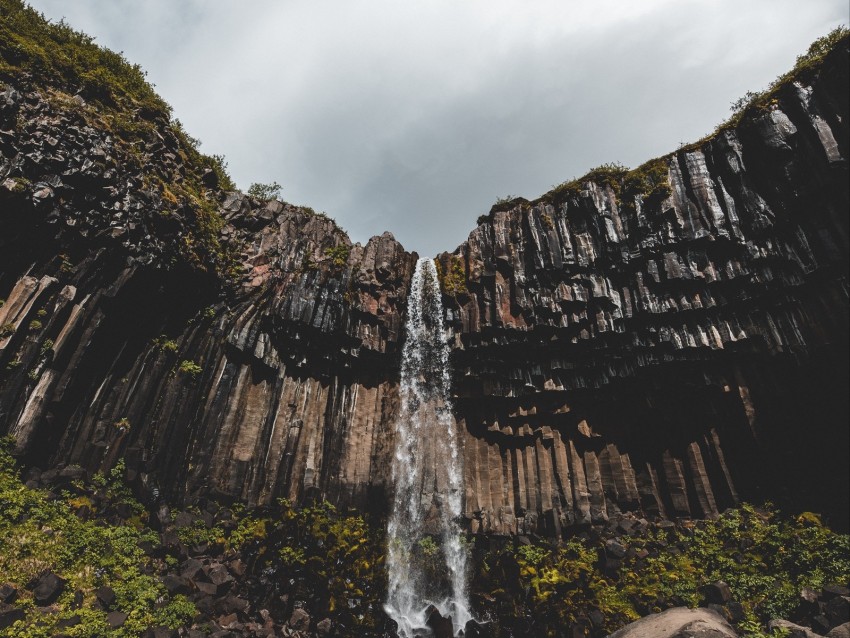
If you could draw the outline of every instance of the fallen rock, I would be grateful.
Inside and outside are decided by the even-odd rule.
[[[731,601],[732,597],[731,590],[728,584],[723,581],[717,581],[704,587],[703,592],[708,603],[723,605]]]
[[[827,633],[827,638],[850,638],[850,621],[834,628]]]
[[[0,630],[9,627],[17,621],[25,619],[25,613],[23,609],[9,604],[0,602]]]
[[[7,584],[3,584],[5,585],[0,586],[0,603],[4,603],[11,604],[16,600],[18,596],[18,592],[16,588]]]
[[[128,614],[118,611],[113,611],[108,613],[106,619],[108,624],[114,629],[122,627],[128,618]]]
[[[772,633],[777,629],[784,630],[787,634],[787,638],[818,638],[819,634],[806,627],[781,619],[775,619],[768,622],[768,630]]]
[[[309,628],[311,617],[303,608],[295,608],[288,622],[289,627],[297,631],[307,631]]]
[[[653,614],[632,623],[611,634],[608,638],[738,638],[738,634],[717,612],[704,608],[690,609],[682,607],[676,607],[657,614]]]
[[[52,604],[63,593],[66,581],[52,572],[48,572],[40,577],[39,577],[33,590],[33,594],[36,605],[41,606],[46,606]]]

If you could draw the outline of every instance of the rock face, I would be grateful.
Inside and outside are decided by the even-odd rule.
[[[743,496],[781,498],[804,494],[810,507],[832,512],[846,526],[847,500],[837,477],[847,443],[847,351],[848,180],[847,49],[835,56],[812,85],[789,83],[766,110],[748,115],[736,126],[630,174],[568,184],[532,203],[520,199],[494,210],[454,253],[439,256],[449,295],[447,318],[455,331],[456,411],[467,432],[467,509],[474,529],[499,533],[520,533],[606,519],[614,511],[637,508],[667,517],[714,516]],[[633,188],[629,182],[653,170],[667,188]]]
[[[35,464],[75,463],[93,472],[125,459],[132,478],[152,494],[181,500],[204,494],[264,504],[279,496],[300,500],[312,494],[362,504],[373,489],[382,491],[388,469],[381,461],[391,447],[391,426],[395,412],[401,317],[416,256],[404,251],[389,233],[354,246],[331,220],[306,209],[208,190],[205,196],[220,209],[220,239],[238,258],[230,273],[212,274],[178,259],[183,247],[196,245],[199,233],[188,210],[175,207],[145,183],[143,167],[106,132],[89,125],[85,115],[63,108],[39,93],[7,89],[2,95],[2,217],[0,231],[0,399],[3,429],[16,437],[18,452]],[[141,140],[133,154],[178,174],[178,140]]]
[[[626,176],[591,179],[553,191],[535,202],[518,201],[494,210],[456,251],[438,257],[444,276],[446,319],[454,334],[455,415],[465,434],[466,516],[475,533],[552,533],[629,509],[663,517],[712,516],[741,497],[806,498],[806,507],[847,515],[841,475],[847,446],[848,85],[846,40],[808,82],[787,83],[768,109],[655,163],[652,188],[634,189]],[[150,495],[186,502],[203,495],[262,504],[284,496],[383,509],[396,412],[399,357],[407,292],[416,259],[387,233],[355,245],[332,221],[307,209],[220,191],[209,175],[188,174],[179,138],[155,127],[131,145],[121,144],[91,109],[66,95],[7,85],[0,95],[0,328],[0,430],[16,436],[18,454],[36,465],[76,464],[93,473],[125,460],[129,478]],[[167,184],[202,183],[195,200],[173,197]]]

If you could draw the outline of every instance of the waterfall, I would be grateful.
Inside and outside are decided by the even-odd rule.
[[[463,507],[463,470],[450,396],[449,348],[444,335],[441,294],[435,266],[432,259],[419,259],[411,282],[400,378],[400,408],[396,426],[396,441],[392,470],[395,492],[388,527],[388,595],[385,607],[389,616],[398,623],[400,638],[428,635],[426,611],[433,604],[444,617],[451,615],[455,636],[463,628],[470,617],[467,587],[466,552],[458,523]],[[429,533],[440,538],[439,548],[432,542]]]

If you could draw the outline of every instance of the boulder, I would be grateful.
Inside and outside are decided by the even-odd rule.
[[[33,595],[36,605],[40,606],[44,606],[52,604],[63,593],[66,581],[52,572],[47,572],[37,579],[35,586],[33,589]]]
[[[289,627],[297,631],[308,631],[311,619],[310,615],[302,608],[295,608],[288,622]]]
[[[25,613],[23,609],[9,604],[0,602],[0,629],[4,629],[9,627],[17,621],[25,619]]]
[[[692,609],[681,607],[677,607],[641,619],[630,624],[611,634],[609,638],[738,638],[738,635],[728,622],[715,611],[703,608]]]
[[[819,634],[806,627],[781,619],[775,619],[768,622],[768,630],[772,633],[776,630],[783,630],[786,634],[787,638],[818,638]]]
[[[827,633],[827,638],[850,638],[850,621],[834,628]]]

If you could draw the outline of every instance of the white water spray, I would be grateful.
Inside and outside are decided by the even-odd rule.
[[[451,615],[455,636],[470,618],[467,585],[466,553],[458,524],[463,505],[463,470],[450,398],[449,348],[443,331],[441,294],[435,266],[431,259],[419,259],[412,279],[400,376],[400,411],[396,426],[396,443],[392,470],[395,492],[388,528],[388,546],[387,563],[389,586],[385,608],[389,616],[398,623],[398,633],[401,638],[428,635],[426,609],[433,604],[444,617]],[[445,578],[435,580],[422,563],[422,548],[430,546],[424,541],[429,531],[440,535],[440,553],[445,567]]]

